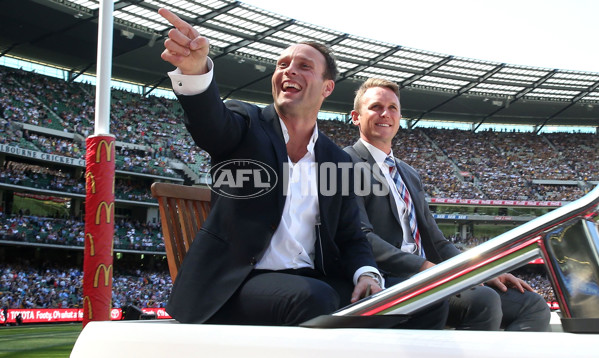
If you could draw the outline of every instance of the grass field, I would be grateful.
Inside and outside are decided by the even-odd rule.
[[[82,329],[82,323],[73,323],[71,324],[37,325],[11,326],[9,327],[0,327],[0,357],[31,358],[68,358],[79,335]]]

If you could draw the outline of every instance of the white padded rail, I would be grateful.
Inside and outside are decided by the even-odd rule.
[[[294,327],[213,325],[191,325],[162,321],[138,321],[90,322],[80,335],[71,354],[71,358],[140,357],[148,358],[159,357],[227,357],[294,358],[336,357],[351,358],[379,357],[458,358],[555,357],[597,357],[599,334],[577,334],[558,332],[539,333],[535,332],[495,332],[447,330],[439,331],[381,329],[321,329]]]

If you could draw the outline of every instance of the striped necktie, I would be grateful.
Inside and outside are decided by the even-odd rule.
[[[423,249],[421,251],[420,234],[417,223],[416,217],[415,210],[410,194],[397,169],[395,159],[391,156],[385,157],[385,162],[389,167],[390,174],[402,199],[405,202],[408,213],[410,227],[412,236],[416,245],[416,250],[415,254],[424,257]]]

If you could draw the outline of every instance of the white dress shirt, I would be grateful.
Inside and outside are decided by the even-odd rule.
[[[288,177],[286,190],[286,198],[281,220],[274,234],[269,246],[261,260],[257,263],[256,268],[273,270],[288,269],[295,269],[307,267],[314,268],[316,233],[316,225],[319,221],[317,175],[314,148],[318,135],[317,125],[315,125],[314,130],[307,146],[307,153],[297,163],[293,163],[288,156],[288,162],[284,169],[288,169]],[[288,131],[283,121],[279,119],[286,144],[289,139]]]

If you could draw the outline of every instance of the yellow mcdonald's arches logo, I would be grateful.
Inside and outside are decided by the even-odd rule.
[[[104,285],[106,288],[109,284],[110,276],[112,269],[112,264],[108,266],[105,265],[105,264],[101,264],[97,267],[96,272],[94,278],[94,283],[92,287],[97,288],[99,284],[99,279],[101,270],[104,274]]]
[[[95,178],[92,172],[88,172],[85,174],[86,184],[86,191],[90,191],[89,186],[91,186],[91,192],[93,194],[97,193],[96,192],[96,183]]]
[[[89,253],[90,251],[90,256],[95,256],[95,245],[93,235],[90,233],[86,233],[85,236],[85,240],[88,240],[89,244],[89,249],[90,247]]]
[[[91,301],[90,297],[86,295],[83,299],[83,304],[82,306],[85,313],[85,308],[87,303],[88,311],[88,318],[91,319],[93,318],[93,312],[92,308]]]
[[[113,214],[114,214],[114,202],[113,202],[109,204],[104,201],[102,201],[98,206],[96,212],[95,224],[98,225],[100,224],[100,218],[102,210],[103,208],[106,216],[106,223],[111,223],[111,219]]]
[[[110,162],[112,159],[112,152],[114,148],[114,141],[109,142],[105,140],[101,140],[97,147],[96,152],[96,163],[100,163],[101,154],[101,150],[103,147],[106,151],[106,162]]]

